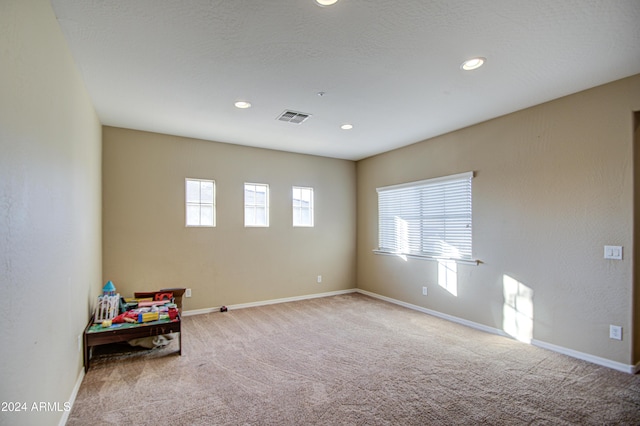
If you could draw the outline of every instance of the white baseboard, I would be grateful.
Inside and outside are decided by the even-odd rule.
[[[327,297],[344,294],[353,293],[357,291],[354,287],[353,289],[342,290],[320,293],[311,294],[291,297],[252,302],[232,305],[228,305],[226,309],[233,310],[282,303],[318,298]],[[183,311],[182,316],[187,316],[210,313],[215,312],[219,312],[220,307],[212,307],[214,308],[209,308],[185,311]]]
[[[456,323],[461,324],[476,329],[493,334],[495,334],[512,338],[507,333],[502,330],[457,317],[405,302],[360,289],[356,289],[357,292],[368,296],[396,304],[410,309],[418,311],[437,317]]]
[[[218,309],[220,308],[205,308],[203,309],[199,309],[193,310],[183,311],[181,315],[183,317],[196,315],[212,313],[220,310]]]
[[[626,373],[635,374],[640,371],[640,363],[633,365],[629,365],[566,348],[537,340],[533,339],[530,344],[538,347],[569,356],[578,359],[590,362],[594,364],[614,369]],[[490,333],[495,334],[513,339],[514,338],[502,330],[477,323],[457,317],[439,312],[374,293],[357,288],[357,292],[363,294],[392,303],[438,317],[473,328]]]
[[[59,426],[63,426],[67,423],[69,415],[73,406],[84,377],[85,376],[84,365],[81,369],[76,381],[75,385],[69,398],[68,401],[70,403],[70,407],[69,411],[64,411],[59,423]]]
[[[639,370],[640,364],[635,365],[629,365],[614,361],[604,358],[570,349],[549,343],[533,339],[531,343],[532,345],[582,360],[623,372],[631,374],[636,374]]]

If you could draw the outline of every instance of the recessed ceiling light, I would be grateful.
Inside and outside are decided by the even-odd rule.
[[[341,129],[344,130],[350,130],[354,127],[353,126],[352,124],[343,124],[342,126],[341,124]]]
[[[334,4],[337,3],[338,0],[315,0],[316,3],[321,6],[329,6]]]
[[[250,108],[251,107],[251,103],[247,101],[238,101],[234,103],[235,107],[242,109]]]
[[[477,57],[464,61],[460,68],[467,71],[476,69],[482,66],[486,60],[486,58],[481,57]]]

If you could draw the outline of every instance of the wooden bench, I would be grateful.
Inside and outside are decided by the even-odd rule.
[[[179,312],[178,316],[173,320],[168,319],[139,324],[127,323],[120,324],[115,327],[103,328],[99,325],[95,325],[92,317],[83,333],[85,374],[90,369],[91,347],[96,346],[114,343],[124,342],[135,339],[175,333],[179,333],[178,343],[179,347],[178,352],[182,356],[181,344],[182,340],[181,325],[182,299],[185,289],[164,289],[156,292],[145,292],[135,293],[133,297],[154,297],[156,293],[163,293],[172,292]]]

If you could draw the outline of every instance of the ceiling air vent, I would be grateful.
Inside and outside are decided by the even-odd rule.
[[[303,113],[289,110],[285,110],[284,112],[277,117],[277,120],[291,123],[296,124],[300,124],[310,117],[312,114]]]

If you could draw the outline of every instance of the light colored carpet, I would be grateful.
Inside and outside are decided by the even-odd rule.
[[[167,349],[96,356],[82,384],[69,417],[68,425],[315,425],[599,425],[640,424],[640,377],[601,367],[495,335],[488,334],[359,294],[337,296],[183,318],[183,356],[169,353],[177,348],[175,340]]]

